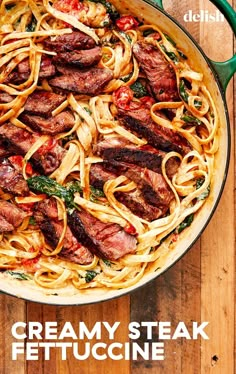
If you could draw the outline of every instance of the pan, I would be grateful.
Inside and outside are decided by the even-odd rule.
[[[28,300],[43,303],[58,305],[81,305],[95,303],[122,296],[142,286],[156,278],[176,263],[193,245],[203,232],[210,220],[218,204],[223,191],[229,166],[230,148],[230,125],[225,95],[227,86],[229,82],[236,70],[236,55],[227,61],[221,62],[217,62],[210,60],[189,33],[180,25],[165,11],[161,0],[133,0],[132,2],[128,0],[113,0],[112,2],[120,13],[128,13],[137,15],[149,23],[156,24],[166,33],[180,44],[184,53],[194,62],[194,70],[203,72],[205,81],[208,88],[218,109],[220,120],[220,142],[215,164],[215,174],[211,189],[210,196],[196,217],[190,229],[183,233],[182,238],[176,244],[175,249],[164,254],[160,260],[161,267],[156,271],[143,276],[139,282],[129,288],[112,290],[88,290],[76,291],[71,289],[63,290],[56,290],[56,294],[42,292],[40,289],[36,289],[29,286],[24,282],[22,286],[20,281],[16,284],[9,279],[1,278],[1,288],[2,292]],[[235,35],[236,32],[236,13],[226,0],[212,0],[228,21]]]

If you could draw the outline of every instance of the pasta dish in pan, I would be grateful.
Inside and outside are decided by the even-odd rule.
[[[0,241],[0,268],[7,276],[30,282],[47,289],[62,288],[71,283],[76,289],[95,288],[124,288],[134,285],[148,272],[154,272],[160,265],[160,257],[172,250],[182,231],[189,226],[208,197],[214,169],[214,157],[218,148],[218,116],[213,100],[204,82],[203,74],[193,70],[194,65],[184,53],[180,45],[156,25],[148,24],[134,15],[118,13],[113,5],[105,0],[54,0],[2,0],[0,10]]]

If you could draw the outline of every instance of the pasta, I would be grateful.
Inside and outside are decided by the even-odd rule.
[[[71,285],[80,290],[91,288],[127,288],[137,283],[145,274],[156,270],[167,252],[172,250],[182,231],[188,227],[208,197],[213,176],[215,154],[218,149],[219,123],[218,114],[212,97],[204,83],[203,73],[192,70],[191,63],[175,42],[156,25],[144,24],[131,15],[119,15],[111,4],[97,1],[59,0],[2,0],[0,10],[0,143],[7,137],[1,128],[27,132],[32,142],[27,149],[13,147],[13,154],[7,155],[13,166],[17,156],[21,155],[20,171],[29,188],[28,192],[19,196],[1,184],[1,201],[11,203],[25,213],[22,222],[11,230],[1,229],[0,268],[8,275],[31,282],[44,289],[58,289]],[[104,239],[94,239],[89,228],[84,241],[75,236],[78,230],[72,221],[73,214],[80,216],[80,211],[93,218],[94,226],[101,222],[104,231],[108,226],[117,229],[119,237],[135,242],[135,248],[120,255],[93,250]],[[40,93],[61,95],[62,99],[51,111],[50,118],[46,115],[41,121],[43,130],[39,131],[27,120],[29,100],[36,91],[40,100]],[[161,163],[149,172],[149,159],[136,170],[121,152],[116,160],[98,150],[101,142],[117,144],[127,150],[153,153]],[[92,46],[70,48],[58,43],[77,32],[83,33]],[[95,166],[106,167],[112,178],[108,177],[101,188],[94,187],[91,174]],[[153,202],[156,214],[150,219],[140,213],[133,202],[140,198],[150,208]],[[49,172],[44,172],[36,165],[46,165],[47,154],[51,149],[55,150],[57,165]],[[158,57],[163,70],[159,72],[148,65],[146,51],[150,52],[154,59]],[[92,48],[99,48],[99,59],[89,66],[87,59]],[[83,85],[83,89],[63,87],[73,78]],[[45,233],[45,220],[57,236],[54,242]],[[56,218],[38,208],[50,201],[51,212],[56,211]],[[90,252],[86,261],[74,260],[77,251]],[[95,90],[103,72],[107,74],[107,81]],[[152,141],[151,130],[160,142],[160,151]],[[60,119],[66,114],[70,123],[68,129]],[[72,61],[73,53],[78,53],[82,60]],[[68,246],[69,239],[77,243],[73,250]],[[46,74],[49,65],[54,71],[51,77]],[[54,120],[50,133],[46,127]],[[61,130],[54,130],[58,124],[63,123]],[[92,80],[97,68],[101,73]],[[174,172],[170,172],[170,165],[175,165]],[[35,181],[48,184],[40,187]],[[2,149],[6,151],[5,142]],[[115,244],[114,253],[118,251]],[[68,82],[62,80],[66,76]]]

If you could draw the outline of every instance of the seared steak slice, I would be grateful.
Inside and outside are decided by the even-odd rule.
[[[18,171],[16,169],[8,159],[4,159],[0,160],[0,188],[7,192],[12,193],[15,195],[27,195],[29,191],[27,183],[23,177],[23,175]]]
[[[35,134],[32,134],[27,131],[8,123],[0,126],[0,140],[8,142],[9,146],[8,146],[12,153],[24,156],[35,142],[39,136]],[[48,140],[51,144],[47,148],[47,146],[40,148],[37,152],[33,154],[32,159],[31,159],[35,167],[39,169],[40,172],[47,175],[53,172],[57,168],[58,168],[66,152],[63,148],[59,146],[57,142],[52,140]]]
[[[151,145],[155,148],[160,149],[166,152],[174,151],[183,154],[187,153],[192,149],[186,139],[179,134],[175,132],[170,129],[165,128],[155,123],[152,119],[150,115],[150,111],[146,108],[141,108],[133,110],[124,110],[119,107],[118,111],[121,122],[126,128],[137,133],[138,134],[143,137],[146,138],[150,145]]]
[[[176,77],[175,72],[173,68],[170,63],[166,60],[162,52],[157,48],[152,45],[148,44],[144,42],[136,42],[133,47],[133,52],[141,67],[146,74],[153,92],[155,96],[158,101],[175,101],[179,100]]]
[[[106,181],[114,179],[118,178],[117,177],[117,175],[109,171],[104,168],[104,164],[100,163],[95,163],[97,164],[92,164],[90,170],[90,184],[96,188],[102,190],[103,190],[103,187]]]
[[[28,214],[13,204],[7,201],[1,200],[0,201],[0,232],[11,231],[20,226],[24,219],[27,215]]]
[[[143,197],[141,191],[137,189],[129,192],[117,192],[116,191],[115,196],[117,200],[128,208],[129,208],[131,212],[132,212],[139,217],[148,221],[152,221],[158,218],[163,215],[167,211],[167,207],[163,206],[161,207],[157,207],[153,205],[147,203]]]
[[[65,96],[59,95],[55,93],[46,91],[34,91],[28,98],[25,104],[24,111],[27,113],[40,116],[47,118],[51,116],[52,115],[52,111],[58,107],[65,99]]]
[[[59,64],[68,64],[76,67],[79,68],[89,67],[97,64],[99,61],[101,57],[101,48],[97,46],[97,47],[87,50],[77,50],[70,52],[59,52],[54,58],[53,56],[53,61],[56,65]]]
[[[149,145],[138,146],[138,147],[129,142],[125,139],[121,137],[112,137],[99,142],[94,147],[94,151],[105,160],[109,160],[112,159],[117,161],[121,161],[135,164],[145,168],[146,167],[151,170],[156,172],[161,173],[161,167],[162,161],[166,154],[165,152],[156,149]],[[179,164],[178,160],[172,158],[167,161],[166,167],[168,176],[171,177],[175,174],[178,168]]]
[[[44,235],[46,241],[54,250],[57,245],[61,235],[63,228],[63,222],[58,221],[58,217],[56,203],[54,199],[48,199],[38,203],[35,207],[34,216],[40,228]],[[62,249],[58,256],[79,264],[87,264],[92,262],[93,256],[89,250],[78,242],[78,241],[73,235],[69,227],[67,227]]]
[[[68,68],[63,68],[64,72],[64,75],[51,79],[49,82],[50,85],[58,89],[75,92],[81,94],[96,95],[102,92],[106,84],[113,78],[113,74],[109,69],[95,68],[95,67],[88,70],[73,70]]]
[[[48,50],[53,51],[59,52],[63,52],[72,51],[80,49],[90,49],[94,47],[95,45],[95,41],[89,36],[79,31],[75,31],[70,34],[66,34],[51,38],[45,39],[44,44]]]
[[[140,217],[149,221],[156,219],[165,213],[167,209],[163,207],[162,210],[158,207],[153,206],[147,203],[143,197],[141,191],[137,189],[126,193],[124,192],[116,192],[115,195],[116,199],[123,204],[128,208],[136,215]],[[90,173],[90,182],[93,186],[102,190],[104,185],[107,180],[116,179],[117,175],[113,173],[106,170],[104,164],[98,163],[91,166]]]
[[[158,207],[169,206],[170,201],[173,199],[173,193],[169,188],[162,175],[145,168],[142,168],[136,165],[122,162],[118,162],[113,160],[104,161],[105,167],[110,171],[118,175],[125,175],[129,179],[136,183],[138,188],[141,190],[143,198],[145,199],[147,203]]]
[[[29,59],[28,59],[21,61],[17,66],[17,71],[13,71],[12,74],[11,72],[5,81],[5,83],[10,83],[8,82],[16,83],[20,83],[27,80],[29,78],[30,74],[30,70]],[[56,72],[56,67],[52,64],[52,60],[46,56],[43,56],[41,61],[39,74],[39,78],[41,79],[48,78],[54,76]]]
[[[102,258],[105,258],[111,260],[116,260],[125,255],[129,253],[133,253],[136,248],[136,238],[126,233],[119,225],[111,223],[112,224],[104,223],[102,222],[84,210],[79,211],[75,211],[70,215],[68,217],[68,223],[70,227],[72,232],[79,241],[88,248],[93,253],[97,255]]]
[[[48,119],[43,118],[43,117],[31,115],[24,113],[20,116],[20,120],[22,121],[34,130],[44,134],[55,135],[62,132],[66,131],[73,127],[75,121],[73,116],[71,112],[67,111],[63,111],[55,116]]]
[[[15,97],[12,96],[5,92],[0,92],[0,103],[10,103]]]

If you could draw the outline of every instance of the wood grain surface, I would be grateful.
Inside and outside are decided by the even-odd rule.
[[[142,374],[181,374],[232,374],[236,373],[235,354],[235,207],[234,141],[232,141],[231,162],[225,190],[217,210],[207,228],[199,240],[181,261],[155,281],[128,296],[100,304],[81,307],[55,307],[35,304],[4,295],[0,295],[0,374],[95,374],[99,373]],[[110,359],[99,361],[91,358],[85,361],[77,361],[72,355],[65,361],[61,360],[60,351],[52,351],[51,360],[45,362],[41,354],[38,361],[25,361],[22,357],[15,361],[11,360],[11,347],[12,341],[11,328],[14,322],[21,321],[57,321],[60,327],[68,320],[75,326],[82,320],[91,328],[96,321],[121,322],[115,340],[123,344],[128,341],[127,325],[131,321],[171,321],[174,325],[183,320],[187,326],[191,326],[192,321],[210,321],[207,330],[210,340],[170,340],[165,343],[165,361],[146,361],[142,359],[135,361],[114,361]],[[180,1],[164,0],[165,9],[190,31],[209,57],[215,60],[222,61],[232,56],[234,48],[233,34],[226,22],[221,23],[184,23],[183,16],[187,10],[207,9],[211,12],[216,10],[208,0],[184,0]],[[235,105],[233,80],[227,90],[227,99],[232,129],[235,122]],[[145,334],[138,339],[140,343],[146,339]],[[102,341],[109,343],[108,337],[104,335]]]

